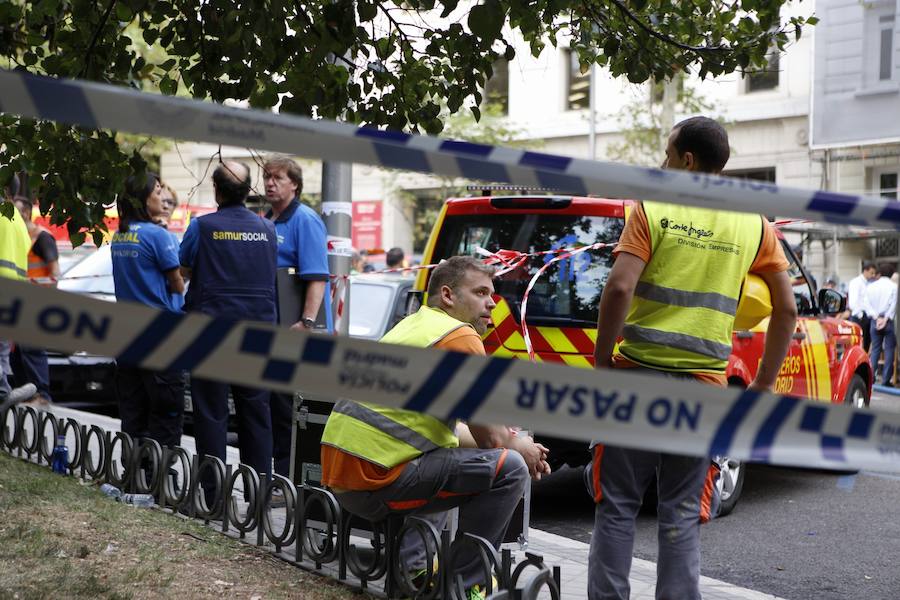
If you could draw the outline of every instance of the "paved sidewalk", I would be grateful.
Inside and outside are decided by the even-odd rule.
[[[566,600],[587,600],[588,544],[532,528],[529,532],[529,552],[542,555],[546,565],[559,565],[561,569],[561,596]],[[701,590],[704,600],[783,600],[775,596],[743,588],[706,577],[701,577]],[[632,600],[654,600],[656,564],[634,557],[631,574]],[[54,406],[50,410],[59,417],[70,417],[84,424],[95,424],[110,431],[119,431],[120,420],[100,415]],[[237,448],[228,447],[227,452],[228,463],[235,464],[240,461]],[[192,453],[195,449],[193,437],[183,435],[182,447]],[[550,597],[546,592],[541,597]]]

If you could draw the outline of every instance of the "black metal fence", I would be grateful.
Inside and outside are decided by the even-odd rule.
[[[96,425],[87,426],[28,406],[7,407],[0,415],[0,448],[9,454],[34,463],[51,465],[57,435],[64,435],[69,452],[67,473],[99,483],[108,483],[126,492],[152,495],[158,508],[198,519],[244,541],[268,549],[290,563],[388,597],[465,600],[461,578],[454,574],[457,563],[474,555],[479,557],[484,581],[488,582],[488,597],[494,600],[535,600],[543,589],[552,600],[560,599],[560,568],[547,566],[540,555],[526,553],[526,559],[514,564],[512,553],[505,549],[498,553],[486,539],[464,533],[452,540],[448,531],[437,531],[430,522],[415,518],[392,518],[373,524],[343,510],[334,495],[324,488],[296,484],[277,474],[268,482],[246,465],[231,466],[212,456],[197,457],[180,447],[162,447],[153,439],[134,440],[124,432],[109,432]],[[426,573],[412,577],[400,560],[399,546],[407,536],[421,536],[426,552]]]

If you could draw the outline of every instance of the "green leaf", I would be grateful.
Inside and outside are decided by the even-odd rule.
[[[388,59],[394,51],[394,45],[393,36],[388,36],[390,37],[382,38],[376,41],[376,56],[383,61]]]
[[[115,7],[116,18],[121,22],[127,22],[131,21],[133,17],[133,13],[131,9],[126,4],[122,2],[118,2]]]
[[[458,0],[443,0],[442,2],[444,9],[441,13],[441,18],[446,18],[457,8],[458,4]]]
[[[366,22],[371,21],[377,16],[377,5],[374,3],[368,3],[362,0],[357,6],[357,10],[360,22]]]
[[[160,80],[159,85],[160,90],[163,94],[168,95],[175,95],[177,92],[177,82],[169,77],[165,76]]]
[[[3,201],[0,205],[0,215],[8,219],[12,220],[16,209],[13,203],[8,201]]]
[[[85,233],[80,231],[79,231],[69,233],[69,238],[73,248],[81,246],[85,240]]]
[[[506,16],[505,11],[498,0],[486,0],[483,4],[473,7],[470,11],[467,21],[469,28],[475,35],[483,40],[494,40],[500,35]]]
[[[819,23],[820,19],[814,16],[810,17],[806,19],[806,24],[813,26],[817,25]]]

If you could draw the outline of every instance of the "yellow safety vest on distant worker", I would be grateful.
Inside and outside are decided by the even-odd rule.
[[[764,223],[760,215],[694,208],[646,201],[643,206],[647,219],[653,253],[636,287],[634,299],[626,319],[619,351],[626,358],[640,365],[668,371],[724,373],[732,350],[732,331],[743,282],[756,257],[762,240]]]
[[[447,425],[432,416],[414,411],[340,399],[335,405],[325,427],[321,442],[388,469],[409,461],[426,452],[441,448],[458,448],[459,440]],[[405,318],[382,338],[382,342],[421,347],[430,347],[458,328],[471,326],[448,315],[439,309],[423,306],[416,313]]]
[[[31,240],[24,221],[18,210],[12,210],[13,216],[11,220],[0,214],[0,277],[15,279],[27,279],[28,254],[31,246]]]

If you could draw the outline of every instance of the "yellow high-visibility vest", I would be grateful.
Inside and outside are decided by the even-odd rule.
[[[761,215],[702,209],[646,201],[643,205],[648,221],[652,253],[638,283],[623,331],[624,340],[619,346],[619,353],[637,364],[666,371],[724,373],[731,353],[733,325],[743,282],[758,253],[765,225]]]
[[[31,245],[31,240],[25,223],[18,210],[13,209],[13,219],[11,220],[0,214],[0,277],[15,279],[27,279],[28,255]]]
[[[450,427],[434,417],[419,412],[341,399],[336,404],[326,424],[321,442],[385,468],[391,468],[415,458],[426,452],[439,448],[458,448],[459,441]],[[422,347],[432,346],[454,330],[471,325],[451,317],[439,309],[424,306],[412,315],[408,316],[382,338],[382,342]]]

